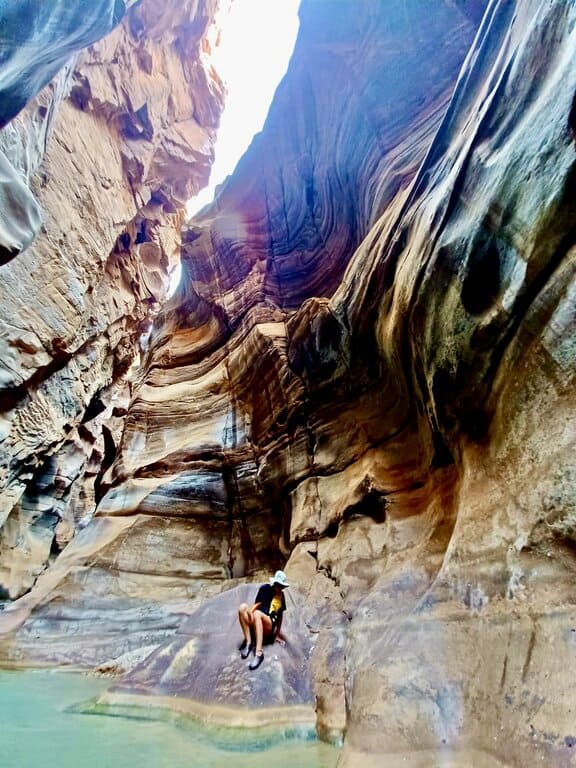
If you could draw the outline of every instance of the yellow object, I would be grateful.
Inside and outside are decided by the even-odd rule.
[[[281,597],[275,596],[272,599],[270,606],[270,614],[274,613],[274,612],[278,614],[281,610],[282,604]]]

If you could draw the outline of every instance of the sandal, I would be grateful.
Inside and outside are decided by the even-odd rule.
[[[255,657],[250,664],[249,667],[250,670],[255,670],[260,666],[264,659],[264,655],[262,651],[259,655],[255,655]]]
[[[240,645],[238,649],[240,653],[242,659],[246,659],[250,654],[253,650],[253,646],[251,642],[249,643],[245,638]]]

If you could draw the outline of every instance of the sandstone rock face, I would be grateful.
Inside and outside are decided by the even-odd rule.
[[[300,587],[302,618],[318,634],[311,666],[320,732],[329,739],[346,732],[341,765],[576,766],[574,722],[574,551],[575,509],[574,292],[576,9],[567,2],[496,0],[485,4],[413,1],[375,4],[303,2],[297,50],[265,127],[217,198],[183,233],[184,278],[180,289],[153,325],[148,357],[128,408],[122,442],[100,488],[105,491],[96,516],[27,595],[1,617],[3,659],[65,661],[63,630],[81,627],[91,604],[107,647],[88,633],[68,641],[68,661],[101,663],[170,634],[196,604],[217,593],[226,577],[254,577],[284,557],[289,578]],[[117,625],[136,630],[145,610],[150,631],[121,634]]]
[[[242,661],[237,646],[242,638],[237,613],[240,604],[254,602],[255,586],[247,585],[229,590],[207,602],[183,623],[173,639],[162,645],[101,697],[101,703],[113,706],[166,706],[177,711],[189,712],[197,717],[225,725],[268,725],[278,723],[314,723],[313,695],[309,670],[309,661],[313,646],[313,637],[303,619],[300,609],[302,597],[286,592],[287,609],[283,623],[283,631],[288,641],[286,645],[264,645],[264,661],[257,671],[247,669],[252,657]]]
[[[212,207],[184,231],[182,288],[153,326],[148,370],[132,401],[121,448],[107,479],[111,487],[97,510],[100,516],[140,513],[204,519],[208,512],[229,522],[230,534],[222,567],[238,577],[271,562],[273,552],[288,545],[291,494],[305,494],[306,483],[316,482],[315,464],[328,465],[333,458],[320,456],[334,431],[333,402],[340,397],[338,375],[351,365],[347,334],[325,298],[340,281],[352,253],[377,216],[396,195],[402,197],[423,158],[446,107],[455,79],[475,31],[468,18],[443,5],[430,22],[414,6],[407,15],[367,4],[362,14],[345,4],[333,15],[324,3],[303,4],[302,30],[287,77],[280,87],[265,127]],[[407,37],[411,53],[391,70],[391,53]],[[328,390],[318,397],[310,392],[309,376],[322,372]],[[415,66],[418,73],[410,98],[399,100],[399,91]],[[425,53],[434,49],[442,39],[444,56],[431,72]],[[384,424],[373,425],[359,452],[388,431]],[[350,396],[349,420],[357,420],[358,392]],[[383,405],[370,395],[365,405],[375,417]],[[340,90],[329,88],[335,69],[340,75]],[[395,397],[394,384],[381,398]],[[339,465],[343,469],[350,460],[344,456]]]
[[[144,2],[130,10],[122,26],[86,52],[0,133],[0,145],[21,180],[17,189],[6,175],[8,188],[21,197],[14,205],[24,212],[31,199],[30,228],[14,215],[9,221],[27,231],[14,235],[24,248],[33,240],[42,220],[41,232],[30,247],[1,268],[0,295],[1,317],[0,512],[0,584],[13,597],[23,593],[72,535],[78,523],[89,519],[102,492],[99,481],[115,455],[130,394],[130,366],[145,351],[148,324],[165,292],[178,247],[186,200],[207,182],[216,129],[223,102],[223,86],[209,65],[208,31],[216,10],[216,0],[199,3],[192,0],[159,11],[154,3]],[[70,49],[64,28],[59,39],[64,52]],[[26,83],[20,80],[23,98],[29,94]],[[76,30],[74,40],[90,42]],[[70,20],[72,11],[59,10]]]
[[[59,76],[65,83],[68,70],[65,66],[74,53],[107,34],[123,18],[126,8],[134,3],[121,0],[97,0],[88,7],[77,1],[41,3],[36,0],[14,3],[5,0],[0,5],[0,22],[2,30],[2,46],[0,52],[0,128],[4,128],[28,102],[64,68],[64,74]],[[25,121],[24,137],[8,130],[0,139],[0,264],[4,263],[28,247],[39,232],[41,221],[40,208],[28,186],[30,174],[37,170],[37,163],[43,156],[41,145],[47,141],[47,133],[58,99],[55,97],[52,109],[43,103],[40,119],[36,121]],[[22,139],[21,152],[13,146]]]
[[[463,754],[458,764],[469,764],[468,749],[484,750],[487,765],[574,765],[573,702],[574,599],[573,595],[574,435],[574,144],[570,119],[574,90],[574,8],[537,2],[524,4],[493,3],[486,17],[474,53],[465,66],[450,110],[418,175],[408,201],[383,237],[386,246],[363,297],[341,294],[333,299],[346,307],[347,323],[365,333],[366,306],[378,306],[375,338],[388,372],[402,359],[407,391],[429,429],[431,465],[451,464],[456,472],[440,518],[430,520],[404,558],[391,559],[354,616],[350,645],[348,692],[351,713],[344,765],[356,765],[361,751],[391,753],[438,750],[436,761],[449,751]],[[552,54],[547,46],[550,34],[557,41]]]
[[[53,79],[71,55],[109,33],[122,18],[127,8],[134,4],[134,0],[96,0],[88,6],[76,0],[65,2],[59,0],[46,4],[33,0],[16,3],[3,0],[0,4],[0,17],[2,24],[2,49],[0,53],[0,127],[4,127],[49,81]]]
[[[106,492],[97,514],[108,521],[105,531],[117,529],[119,540],[104,539],[98,561],[83,577],[87,596],[104,590],[125,609],[124,578],[139,582],[131,596],[165,600],[170,589],[176,606],[229,577],[253,576],[277,566],[295,544],[333,530],[350,507],[362,501],[369,480],[338,474],[386,436],[390,427],[377,416],[398,391],[395,384],[380,393],[368,392],[366,375],[352,389],[338,377],[352,365],[348,336],[327,303],[356,247],[391,200],[404,197],[447,106],[460,67],[475,33],[474,21],[444,3],[428,18],[416,6],[393,10],[367,4],[361,13],[344,3],[333,14],[326,3],[308,3],[302,7],[302,36],[266,127],[211,210],[185,232],[183,288],[153,328],[145,371],[133,394],[119,451],[111,431],[97,488]],[[147,282],[125,252],[151,228],[136,227],[117,240],[106,278],[93,292],[104,302],[121,300],[122,314],[134,311],[130,290]],[[150,147],[143,135],[160,98],[157,88],[140,111],[141,98],[132,97],[131,110],[106,108],[107,123],[120,127],[128,147]],[[84,120],[96,103],[109,104],[108,81],[85,66],[75,81],[68,110]],[[350,488],[320,524],[297,521],[318,496],[314,489],[325,469]],[[127,151],[119,165],[134,185],[148,180],[139,166]],[[332,455],[328,444],[337,431],[349,433],[349,454]],[[92,56],[101,61],[115,60],[114,37]],[[373,516],[382,520],[382,505],[377,487],[369,496]],[[314,365],[325,379],[315,394],[309,383]],[[31,585],[35,573],[10,585],[16,595]],[[92,238],[97,234],[102,211],[95,222],[83,220]],[[428,63],[440,40],[443,54],[431,69]],[[334,401],[341,401],[341,425],[334,423]],[[15,533],[5,549],[25,527],[13,514]],[[42,585],[28,603],[48,598]],[[75,567],[84,569],[82,537]],[[66,136],[71,143],[79,132],[72,124]],[[130,544],[122,520],[130,514]],[[135,26],[129,21],[118,35],[129,35]],[[364,428],[356,435],[359,412],[363,411]],[[45,623],[58,619],[46,605]],[[137,46],[139,67],[149,60]],[[408,40],[404,58],[393,54]],[[94,323],[111,313],[93,312]],[[337,71],[341,88],[330,88]],[[404,418],[406,405],[398,403],[399,418]]]

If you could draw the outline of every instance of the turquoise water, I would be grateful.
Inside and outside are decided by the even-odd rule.
[[[285,739],[271,745],[273,738],[256,739],[252,736],[240,742],[189,721],[184,725],[174,721],[155,721],[73,713],[69,709],[96,696],[110,685],[110,681],[69,673],[38,671],[0,671],[1,767],[7,768],[141,768],[335,768],[338,756],[338,750],[315,740]]]

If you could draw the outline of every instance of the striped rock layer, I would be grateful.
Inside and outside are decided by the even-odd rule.
[[[232,580],[256,577],[281,563],[303,595],[301,608],[318,635],[313,674],[319,731],[329,739],[346,734],[339,765],[576,766],[574,721],[575,571],[574,357],[576,8],[569,2],[491,0],[488,4],[424,0],[363,4],[304,0],[297,48],[264,127],[213,203],[183,229],[181,286],[153,324],[147,356],[130,400],[115,460],[103,475],[97,515],[12,611],[4,611],[2,654],[13,661],[104,662],[161,642],[197,604]],[[57,627],[74,627],[74,638],[53,637]],[[101,621],[96,639],[85,621],[89,615]]]

